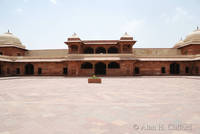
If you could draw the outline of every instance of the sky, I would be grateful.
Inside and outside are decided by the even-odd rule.
[[[169,48],[171,47],[182,38],[184,39],[189,33],[195,30],[199,26],[200,28],[200,0],[0,0],[0,33],[2,34],[8,31],[8,29],[15,35],[20,38],[21,42],[25,45],[27,49],[62,49],[68,47],[63,43],[75,32],[83,40],[118,40],[126,32],[134,38],[137,42],[134,47],[139,48]]]

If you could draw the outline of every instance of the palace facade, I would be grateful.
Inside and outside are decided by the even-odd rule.
[[[184,39],[175,44],[173,48],[134,48],[135,40],[126,33],[118,40],[82,40],[75,34],[68,38],[65,44],[68,45],[68,49],[36,50],[27,50],[18,38],[8,31],[7,33],[0,35],[0,76],[24,76],[28,75],[43,76],[90,76],[94,74],[102,76],[129,76],[152,75],[158,76],[163,75],[200,75],[200,30],[198,29],[191,33]]]

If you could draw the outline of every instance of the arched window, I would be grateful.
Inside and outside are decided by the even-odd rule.
[[[94,66],[90,63],[88,62],[84,62],[86,63],[81,64],[81,69],[92,69],[93,67]]]
[[[97,49],[96,47],[96,53],[98,54],[102,53],[106,53],[106,49],[102,47],[98,47]]]
[[[94,49],[90,47],[88,47],[84,49],[84,54],[93,54],[94,53]]]
[[[78,50],[78,46],[74,45],[72,45],[71,48],[72,51],[74,52]]]
[[[110,47],[108,50],[108,53],[118,53],[118,48],[113,46],[114,47]]]
[[[116,69],[120,68],[120,64],[116,62],[111,62],[108,64],[108,68],[112,69]]]

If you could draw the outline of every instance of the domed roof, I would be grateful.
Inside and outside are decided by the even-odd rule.
[[[200,41],[200,30],[197,26],[197,30],[194,31],[187,36],[186,37],[184,41],[184,42],[193,41]]]
[[[23,46],[19,38],[15,36],[11,33],[9,31],[5,33],[0,35],[0,46],[12,46],[19,47],[24,49],[26,47],[24,46]]]
[[[68,41],[73,41],[71,42],[76,41],[80,41],[80,39],[76,33],[75,33],[70,37],[69,36]]]
[[[180,41],[175,44],[173,48],[179,48],[179,47],[184,45],[184,41],[181,39]]]
[[[125,33],[120,39],[121,40],[133,40],[133,37],[131,36],[126,32]]]

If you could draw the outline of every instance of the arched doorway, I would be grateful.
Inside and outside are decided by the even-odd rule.
[[[34,73],[34,66],[31,64],[26,64],[25,69],[25,74],[28,75],[33,75]]]
[[[102,53],[106,53],[106,49],[102,47],[98,47],[97,49],[96,47],[96,53],[98,54]]]
[[[93,48],[89,47],[88,47],[84,49],[84,54],[93,54],[94,52]]]
[[[106,64],[105,64],[101,62],[100,62],[96,64],[95,65],[95,74],[98,75],[106,75]]]
[[[108,50],[108,53],[118,53],[118,48],[117,48],[113,46],[114,47],[110,47]]]
[[[179,74],[180,72],[180,65],[176,63],[172,63],[171,65],[170,63],[170,73],[173,74]]]

